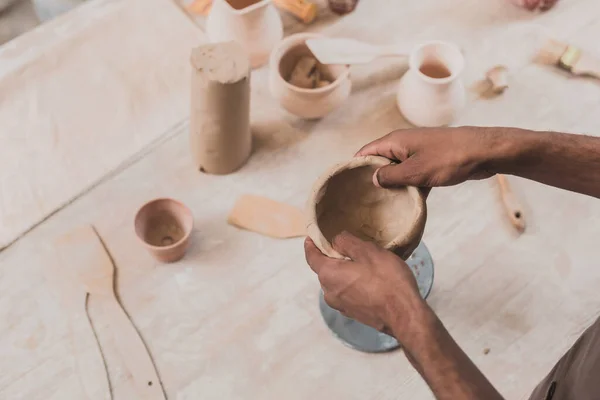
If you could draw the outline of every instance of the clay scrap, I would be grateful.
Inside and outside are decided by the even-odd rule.
[[[499,65],[489,70],[486,74],[486,77],[491,86],[490,89],[494,94],[500,94],[504,92],[508,87],[508,70],[505,66]]]
[[[297,237],[306,236],[305,219],[302,210],[290,205],[259,196],[246,194],[240,197],[236,202],[228,217],[228,223],[233,226],[271,237],[284,239]]]
[[[316,58],[309,56],[302,56],[298,61],[292,71],[288,82],[295,86],[306,89],[313,89],[325,87],[331,84],[331,79],[328,79],[328,72],[323,64],[319,63]]]

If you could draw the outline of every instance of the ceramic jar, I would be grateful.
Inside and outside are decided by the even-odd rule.
[[[465,65],[464,58],[458,46],[450,43],[439,41],[430,41],[419,46],[409,55],[409,69],[400,81],[397,96],[397,104],[401,112],[408,121],[416,126],[429,127],[443,126],[452,123],[464,108],[466,101],[465,87],[460,77]]]
[[[323,37],[323,35],[308,33],[301,33],[292,35],[283,40],[272,52],[269,63],[269,87],[272,95],[287,111],[299,117],[307,119],[315,119],[323,117],[337,108],[349,97],[351,90],[349,67],[345,65],[331,65],[327,67],[332,79],[332,83],[321,88],[309,89],[295,86],[288,82],[289,76],[300,58],[312,54],[306,44],[306,40],[313,38]]]
[[[270,53],[283,37],[283,27],[280,15],[273,5],[270,0],[214,0],[210,13],[207,18],[206,31],[211,42],[221,42],[234,41],[240,43],[249,55],[252,68],[260,67],[267,62]]]

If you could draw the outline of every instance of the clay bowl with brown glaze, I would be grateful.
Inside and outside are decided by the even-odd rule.
[[[193,215],[190,209],[177,200],[166,198],[152,200],[140,208],[135,217],[135,231],[139,239],[151,254],[155,258],[159,261],[167,263],[178,261],[184,256],[189,244],[189,239],[193,226]]]
[[[392,163],[388,158],[374,156],[355,157],[347,162],[336,165],[318,179],[313,188],[307,204],[307,232],[321,252],[330,257],[341,259],[346,258],[334,249],[331,244],[334,237],[345,230],[364,240],[372,241],[384,248],[392,251],[404,259],[408,258],[420,243],[424,231],[427,213],[425,199],[419,188],[410,186],[393,189],[385,189],[374,186],[373,175],[378,168]]]

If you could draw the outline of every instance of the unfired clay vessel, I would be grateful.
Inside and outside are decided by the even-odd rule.
[[[275,99],[289,112],[299,117],[307,119],[314,119],[321,118],[340,106],[349,96],[351,91],[351,83],[349,75],[349,67],[345,65],[327,65],[327,72],[330,76],[332,83],[326,86],[314,89],[303,88],[295,86],[288,82],[291,73],[301,57],[313,55],[305,44],[307,39],[323,37],[322,35],[309,33],[293,34],[283,40],[272,53],[269,62],[269,84],[270,90]]]
[[[454,121],[464,108],[466,100],[464,83],[459,79],[464,67],[464,58],[459,48],[455,44],[439,41],[432,41],[421,45],[411,52],[409,59],[409,69],[401,79],[397,95],[397,103],[401,112],[408,121],[417,126],[432,127],[447,125]]]
[[[150,201],[141,207],[137,213],[135,219],[135,230],[138,237],[154,258],[159,261],[168,263],[180,260],[184,255],[189,243],[189,239],[193,226],[193,216],[191,210],[182,203],[173,199],[164,198]]]
[[[241,44],[250,57],[251,67],[256,68],[266,63],[272,50],[283,37],[283,26],[279,13],[269,0],[214,0],[206,24],[206,30],[211,42],[220,42],[235,41]]]
[[[244,164],[250,155],[252,138],[250,128],[250,71],[248,57],[237,42],[226,42],[200,46],[192,50],[191,60],[192,68],[190,128],[190,149],[196,169],[202,172],[217,174],[226,174],[234,172]]]
[[[307,232],[318,248],[327,256],[340,259],[346,258],[333,249],[331,243],[335,236],[343,231],[347,231],[365,240],[374,241],[383,248],[393,251],[404,259],[408,258],[421,241],[426,221],[426,205],[424,197],[418,188],[410,186],[396,189],[384,189],[376,187],[373,182],[373,175],[378,168],[392,163],[389,159],[375,156],[356,157],[347,162],[336,165],[319,179],[314,186],[307,204]]]

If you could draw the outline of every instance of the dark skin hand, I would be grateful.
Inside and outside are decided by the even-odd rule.
[[[318,276],[328,304],[345,315],[396,337],[402,344],[407,358],[426,381],[437,399],[470,400],[481,399],[498,400],[502,397],[452,338],[439,319],[419,294],[415,279],[407,264],[394,254],[372,243],[363,241],[348,233],[342,233],[331,243],[335,249],[349,260],[331,259],[322,254],[309,238],[305,243],[306,261]],[[377,155],[389,158],[398,163],[378,169],[373,178],[375,186],[390,188],[411,185],[426,188],[459,184],[467,180],[487,178],[497,173],[516,175],[561,188],[600,198],[600,138],[549,132],[536,132],[510,128],[459,127],[455,128],[417,129],[395,131],[363,147],[356,155]]]

